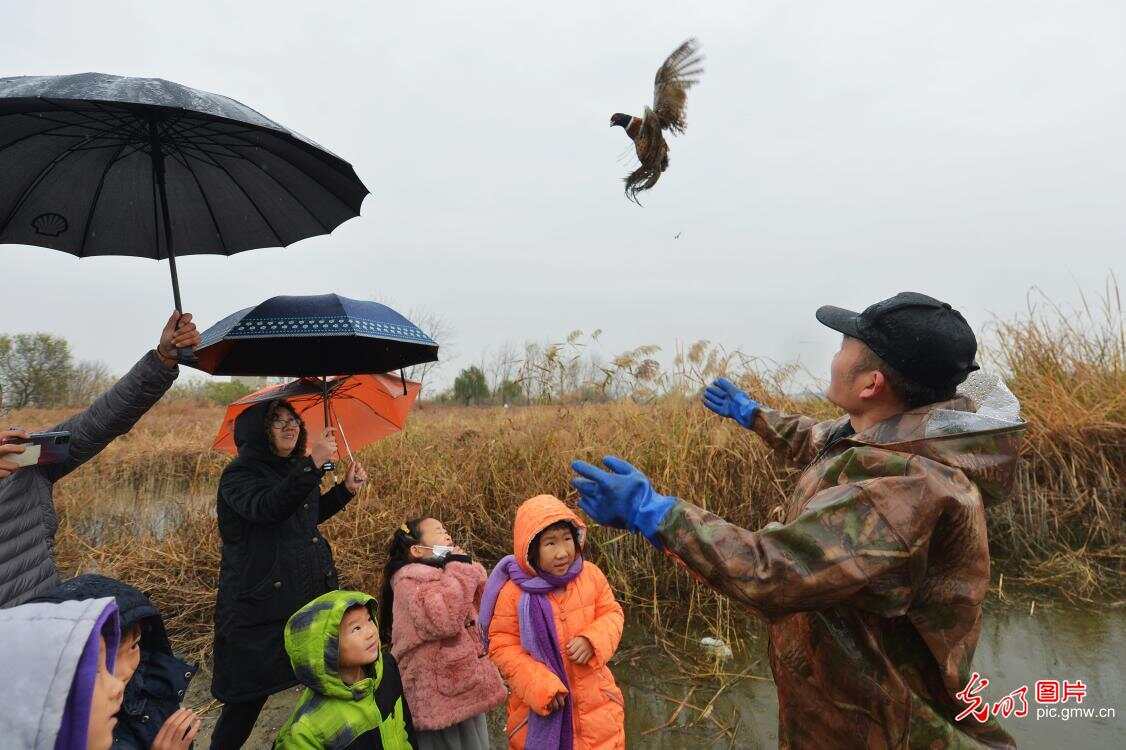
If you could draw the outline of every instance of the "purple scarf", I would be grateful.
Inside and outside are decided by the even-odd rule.
[[[518,606],[521,646],[534,658],[548,667],[570,691],[551,605],[548,595],[552,591],[563,588],[578,576],[583,566],[583,558],[579,554],[564,575],[557,577],[539,570],[539,576],[533,577],[524,570],[512,554],[498,562],[487,580],[482,597],[478,618],[486,650],[488,646],[488,632],[499,593],[507,581],[513,581],[522,591]],[[528,731],[525,747],[549,750],[573,750],[572,700],[569,691],[562,709],[543,717],[529,709]]]

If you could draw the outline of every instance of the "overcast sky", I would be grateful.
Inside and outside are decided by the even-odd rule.
[[[309,2],[45,2],[5,4],[0,76],[87,72],[159,77],[235,98],[349,159],[371,191],[359,216],[327,236],[228,257],[192,256],[179,263],[185,306],[203,325],[276,294],[336,293],[436,311],[454,324],[459,367],[503,343],[560,337],[573,329],[604,329],[604,351],[706,338],[781,361],[798,357],[815,374],[824,374],[839,338],[813,321],[813,309],[826,302],[856,309],[905,289],[919,290],[950,301],[976,326],[1021,311],[1033,285],[1065,303],[1101,289],[1108,274],[1126,266],[1126,5],[1120,0],[915,0],[687,2]],[[136,259],[74,257],[38,247],[0,246],[5,302],[1,332],[48,331],[69,338],[79,358],[100,359],[122,372],[152,343],[172,304],[166,263]],[[671,141],[671,167],[638,208],[622,196],[624,133],[607,125],[611,112],[638,112],[650,100],[653,73],[666,54],[689,35],[698,37],[708,60],[701,84],[689,93],[687,134]]]

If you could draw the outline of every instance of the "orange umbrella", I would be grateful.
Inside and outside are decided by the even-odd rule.
[[[278,398],[284,398],[305,422],[307,431],[311,434],[324,429],[327,411],[330,415],[329,419],[349,454],[402,429],[412,406],[420,391],[420,383],[382,374],[372,374],[333,377],[327,380],[328,410],[324,409],[326,384],[321,378],[308,377],[261,389],[229,405],[212,448],[232,454],[237,453],[234,438],[234,422],[241,413],[255,404]]]

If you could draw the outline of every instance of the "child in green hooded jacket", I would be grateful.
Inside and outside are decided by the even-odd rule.
[[[315,749],[350,750],[407,750],[415,747],[410,711],[404,698],[398,668],[390,653],[381,653],[374,598],[364,593],[351,591],[331,591],[311,601],[290,618],[285,627],[285,643],[296,677],[306,688],[292,714],[277,736],[274,747],[279,750]]]

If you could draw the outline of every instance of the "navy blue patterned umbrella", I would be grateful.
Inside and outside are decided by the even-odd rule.
[[[200,346],[196,348],[197,368],[213,374],[299,377],[385,373],[418,364],[437,360],[438,344],[401,314],[383,304],[352,299],[334,294],[304,296],[277,296],[228,316],[202,333]]]
[[[277,296],[228,316],[202,333],[200,346],[195,349],[196,361],[185,363],[212,374],[262,376],[321,377],[325,425],[331,424],[328,376],[384,373],[399,370],[405,396],[409,390],[401,368],[437,360],[438,344],[401,314],[382,304],[327,294],[306,296]],[[324,468],[333,468],[330,461]]]

